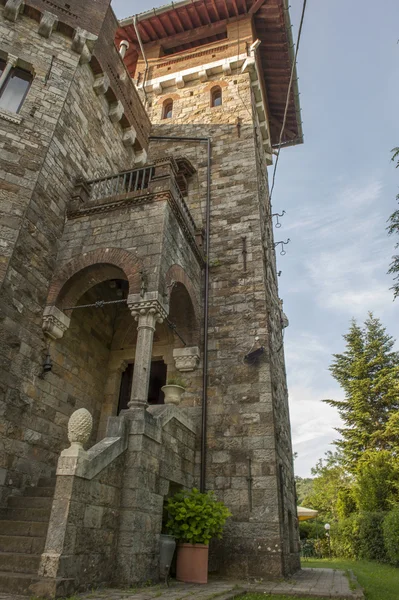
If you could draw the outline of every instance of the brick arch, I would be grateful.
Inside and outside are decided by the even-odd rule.
[[[142,266],[136,257],[130,252],[116,248],[102,248],[77,256],[61,267],[59,271],[55,273],[48,293],[47,305],[55,305],[60,309],[74,306],[81,296],[92,287],[97,284],[110,279],[123,279],[129,282],[129,293],[136,293],[140,291],[141,280],[140,273]]]
[[[167,288],[169,291],[169,299],[173,291],[172,282],[182,284],[185,288],[191,301],[196,321],[196,331],[199,333],[201,318],[201,311],[194,285],[183,268],[179,264],[175,264],[170,267],[165,277],[165,281]]]

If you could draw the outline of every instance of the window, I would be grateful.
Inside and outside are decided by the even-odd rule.
[[[168,119],[172,118],[173,114],[173,101],[171,100],[166,100],[163,106],[163,113],[162,118],[164,119]]]
[[[222,92],[221,88],[218,86],[211,90],[211,107],[215,107],[223,105],[222,104]]]
[[[10,64],[0,59],[0,76],[3,74],[5,78],[0,87],[0,109],[4,109],[11,112],[18,113],[30,87],[33,77],[31,73],[18,67],[14,67]]]

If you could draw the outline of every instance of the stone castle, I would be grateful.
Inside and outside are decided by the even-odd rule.
[[[283,340],[286,321],[279,296],[267,169],[281,138],[282,146],[302,143],[297,84],[289,95],[286,123],[282,130],[294,57],[287,0],[184,0],[118,22],[107,0],[0,0],[0,591],[54,597],[97,585],[128,584],[158,579],[159,547],[165,499],[179,489],[214,490],[232,511],[223,540],[211,546],[210,570],[226,575],[281,577],[299,569],[299,548]],[[175,381],[186,390],[179,405],[164,403],[163,385]]]

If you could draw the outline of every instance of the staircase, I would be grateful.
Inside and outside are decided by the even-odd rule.
[[[37,486],[26,489],[24,495],[8,497],[8,507],[1,511],[0,530],[0,593],[29,595],[29,586],[39,580],[38,571],[41,555],[44,549],[55,486],[55,478],[44,478],[39,480]]]

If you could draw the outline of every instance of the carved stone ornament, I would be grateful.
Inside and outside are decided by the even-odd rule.
[[[46,38],[50,37],[52,33],[54,28],[57,26],[58,20],[57,16],[47,11],[45,11],[42,15],[39,26],[38,31],[40,35]]]
[[[81,408],[74,412],[71,416],[68,423],[68,439],[71,445],[79,446],[83,447],[88,441],[92,432],[93,422],[92,416],[88,410],[84,408]]]
[[[93,87],[94,90],[97,95],[105,94],[108,90],[110,85],[110,81],[109,77],[106,73],[102,73],[102,74],[96,77],[94,82]]]
[[[151,316],[151,320],[154,319],[154,322],[161,322],[167,317],[168,309],[161,301],[160,296],[157,292],[145,292],[144,295],[136,294],[129,295],[127,303],[133,317],[138,321],[140,317]]]
[[[64,313],[55,306],[46,306],[44,310],[43,317],[43,322],[42,326],[43,330],[50,338],[54,340],[61,339],[69,327],[70,325],[70,318]]]
[[[200,351],[198,347],[184,347],[186,348],[173,349],[173,357],[175,361],[175,365],[177,370],[181,372],[187,372],[196,370],[198,367],[200,359]]]
[[[4,10],[4,17],[8,20],[15,22],[19,14],[23,10],[24,6],[24,0],[7,0]]]

